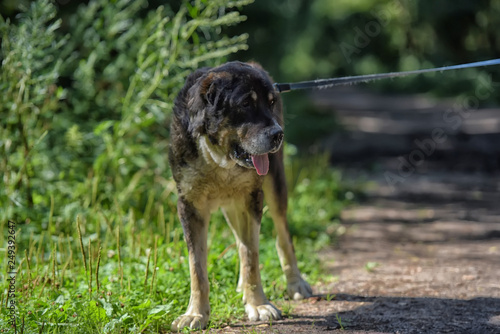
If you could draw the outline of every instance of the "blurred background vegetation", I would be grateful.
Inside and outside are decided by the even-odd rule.
[[[246,3],[215,2],[208,4],[179,4],[175,7],[149,5],[147,1],[121,1],[94,1],[79,4],[68,2],[70,8],[47,1],[25,3],[27,10],[2,23],[2,67],[1,96],[2,132],[1,143],[3,176],[2,181],[2,218],[26,220],[26,209],[30,209],[30,219],[43,217],[54,204],[54,196],[65,196],[64,205],[56,205],[58,215],[67,219],[77,212],[98,206],[118,206],[127,212],[130,207],[145,207],[150,193],[157,190],[159,194],[170,188],[169,173],[165,156],[168,136],[168,118],[175,95],[190,72],[200,66],[217,64],[227,55],[246,47],[246,33],[230,38],[220,35],[220,28],[244,20],[233,7]]]
[[[301,0],[249,1],[207,0],[185,1],[133,0],[48,1],[5,0],[0,3],[1,72],[0,77],[0,227],[5,232],[8,218],[18,221],[18,257],[28,274],[23,276],[25,300],[29,305],[32,292],[40,288],[45,311],[29,314],[39,322],[46,316],[56,323],[61,315],[48,301],[58,300],[60,288],[69,288],[60,306],[76,298],[86,287],[64,281],[64,273],[76,283],[84,272],[81,260],[69,255],[61,244],[70,243],[71,254],[80,252],[75,223],[79,215],[84,242],[95,244],[88,261],[96,260],[99,244],[107,253],[108,290],[114,291],[113,275],[123,278],[123,269],[115,254],[123,246],[122,260],[143,266],[129,268],[128,292],[143,279],[133,277],[139,268],[148,272],[146,250],[156,248],[168,259],[159,268],[158,288],[163,294],[151,296],[153,303],[140,307],[129,299],[130,305],[118,306],[124,299],[99,301],[107,309],[103,316],[130,324],[124,314],[146,312],[132,322],[158,321],[171,311],[168,307],[149,314],[147,309],[173,299],[180,304],[186,304],[187,287],[169,276],[172,268],[181,268],[183,248],[177,246],[181,237],[179,224],[174,225],[176,196],[167,162],[168,126],[173,100],[188,74],[200,66],[215,66],[228,59],[253,60],[261,63],[276,80],[280,82],[423,68],[496,58],[500,52],[500,0],[423,2],[404,0],[309,1]],[[287,169],[293,210],[289,213],[294,234],[315,249],[331,241],[341,208],[358,194],[356,186],[345,187],[340,184],[341,173],[329,167],[326,155],[308,156],[310,145],[338,128],[335,118],[314,108],[306,93],[284,94],[288,154]],[[447,77],[445,85],[437,74],[369,84],[372,89],[383,92],[402,93],[414,92],[445,96],[459,90],[466,94],[475,90],[478,81],[468,79],[482,74],[483,69],[470,69]],[[32,279],[27,262],[33,252],[32,264],[42,278],[38,281]],[[308,260],[300,263],[307,274],[314,275],[315,264]],[[46,277],[52,271],[63,273],[57,285]],[[264,235],[273,235],[271,224],[263,224]],[[225,254],[226,245],[222,240],[216,254]],[[44,296],[44,282],[49,282],[53,290]],[[482,104],[499,103],[497,94]],[[230,274],[236,266],[232,261],[226,268]],[[276,294],[274,282],[267,293]],[[498,71],[491,79],[498,82]],[[220,300],[221,305],[234,303]]]
[[[237,55],[258,60],[271,72],[277,81],[297,81],[315,78],[410,70],[420,68],[456,64],[498,57],[500,49],[500,37],[495,29],[500,23],[500,0],[458,1],[445,0],[438,3],[404,0],[374,0],[340,1],[317,0],[313,1],[297,0],[277,0],[265,3],[257,2],[241,11],[250,19],[232,29],[238,32],[246,31],[250,33],[248,50]],[[384,81],[379,84],[404,91],[438,91],[450,88],[435,84],[440,78],[415,77],[415,81],[403,88],[398,82]]]
[[[257,2],[241,11],[248,16],[248,20],[232,28],[235,33],[249,32],[249,49],[232,56],[239,59],[253,59],[261,63],[278,82],[297,81],[395,71],[403,71],[464,63],[500,57],[500,35],[496,32],[500,22],[500,0],[460,1],[447,0],[436,2],[401,0],[358,0],[354,1],[306,0],[276,0],[267,2]],[[422,93],[437,97],[447,97],[459,95],[472,96],[480,82],[474,78],[486,73],[493,73],[492,80],[497,83],[500,79],[500,71],[494,68],[484,69],[480,68],[446,74],[445,81],[440,74],[415,76],[394,80],[384,80],[368,84],[372,91],[395,94]],[[283,95],[286,105],[288,141],[300,146],[307,146],[340,128],[331,113],[325,113],[315,108],[304,91]],[[500,95],[492,94],[490,98],[481,102],[483,106],[500,103]]]

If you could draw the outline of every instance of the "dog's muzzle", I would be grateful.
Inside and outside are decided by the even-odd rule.
[[[272,149],[271,148],[271,153],[278,151],[282,144],[284,136],[284,133],[281,127],[277,126],[278,127],[273,127],[273,130],[269,133],[270,142]]]
[[[268,154],[277,152],[280,148],[283,142],[284,134],[282,128],[278,125],[266,128],[248,142],[244,143],[234,143],[232,149],[232,157],[239,165],[248,168],[254,168],[259,175],[266,175],[269,170],[269,159]]]

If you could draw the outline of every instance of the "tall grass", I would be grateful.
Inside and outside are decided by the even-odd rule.
[[[32,233],[25,247],[26,251],[18,256],[17,312],[18,332],[22,329],[24,333],[120,333],[124,331],[146,333],[167,332],[173,319],[183,312],[189,301],[189,270],[187,260],[187,250],[180,225],[175,216],[175,210],[169,211],[171,203],[153,203],[156,209],[146,224],[144,220],[136,219],[133,209],[124,214],[118,210],[105,212],[99,210],[86,217],[80,215],[68,223],[70,232],[52,236],[47,230],[38,236]],[[317,159],[313,162],[297,157],[297,161],[289,165],[288,172],[292,181],[290,218],[300,267],[309,281],[315,284],[321,277],[321,265],[314,255],[318,249],[331,242],[332,234],[341,206],[348,201],[345,195],[348,191],[340,185],[340,173],[328,167],[327,159]],[[236,293],[239,264],[232,234],[220,214],[215,214],[211,222],[209,237],[209,269],[212,315],[210,326],[216,328],[245,319],[241,294]],[[279,305],[285,300],[286,285],[274,246],[273,230],[269,215],[265,213],[260,246],[263,284],[267,295]],[[7,329],[8,309],[5,308],[6,296],[2,293],[1,328]],[[25,233],[22,227],[17,230],[18,235]],[[308,205],[300,204],[304,197]],[[14,333],[14,329],[8,329],[7,333]]]

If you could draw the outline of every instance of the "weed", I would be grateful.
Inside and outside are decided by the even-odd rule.
[[[342,320],[340,316],[338,315],[340,314],[336,314],[336,318],[338,323],[340,327],[340,330],[345,330],[345,328],[343,324],[342,325]]]
[[[327,294],[326,297],[326,301],[328,301],[328,302],[333,300],[336,296],[335,294]]]
[[[380,266],[380,263],[376,262],[367,262],[364,267],[368,272],[373,272],[376,268]]]

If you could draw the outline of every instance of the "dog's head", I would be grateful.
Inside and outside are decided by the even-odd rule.
[[[269,169],[269,160],[268,155],[276,152],[280,149],[283,139],[283,125],[281,101],[268,75],[259,65],[236,62],[231,62],[212,69],[206,69],[190,89],[188,104],[190,115],[189,130],[195,138],[202,138],[218,152],[242,167],[255,168],[259,175],[266,175]]]

